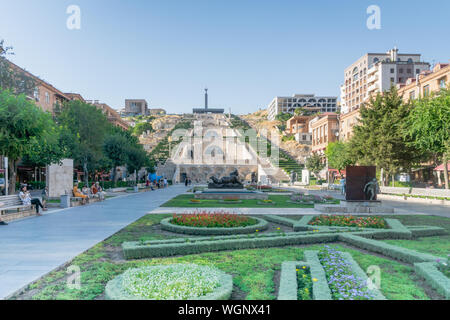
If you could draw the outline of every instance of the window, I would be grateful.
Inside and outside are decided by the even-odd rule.
[[[409,63],[413,63],[413,62],[412,58],[410,58],[406,61]]]
[[[35,100],[38,101],[40,100],[39,95],[39,89],[40,88],[36,87],[33,94]]]
[[[420,74],[420,69],[416,69],[416,74]]]
[[[390,71],[391,74],[395,73],[395,69],[393,68],[391,68]]]
[[[441,89],[445,89],[446,87],[446,83],[445,78],[443,78],[439,80],[439,86]]]
[[[399,74],[400,72],[402,75],[403,71],[403,68],[400,68],[399,70]]]
[[[395,82],[395,80],[392,76],[390,79],[391,84]]]
[[[403,78],[400,77],[398,82],[401,83],[403,82]]]
[[[415,98],[415,91],[411,91],[409,95],[410,99],[410,100],[414,100]]]
[[[425,87],[424,85],[423,92],[423,96],[425,97],[429,95],[430,93],[430,87],[431,86],[427,85]]]
[[[49,104],[50,102],[50,97],[48,92],[46,92],[45,95],[45,100],[46,104]]]

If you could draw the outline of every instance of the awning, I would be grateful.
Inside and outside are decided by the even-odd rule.
[[[440,165],[433,170],[435,171],[444,171],[444,164],[442,164]],[[449,173],[450,171],[450,164],[448,164],[447,166]]]

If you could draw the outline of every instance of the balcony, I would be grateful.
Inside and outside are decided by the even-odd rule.
[[[374,67],[369,68],[367,72],[367,75],[370,75],[374,73],[378,70],[377,66],[372,66]]]
[[[375,84],[369,86],[367,90],[369,94],[370,93],[374,91],[379,90],[379,85],[377,83],[373,83]]]
[[[369,82],[369,84],[373,82],[378,81],[379,78],[377,74],[373,74],[375,75],[370,76],[367,81],[368,84]]]

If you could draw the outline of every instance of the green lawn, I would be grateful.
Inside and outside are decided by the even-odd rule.
[[[148,259],[127,261],[122,258],[120,245],[124,241],[143,239],[147,240],[171,238],[165,234],[156,231],[155,226],[162,219],[169,215],[147,215],[74,259],[72,264],[81,267],[81,289],[68,289],[66,282],[68,276],[63,268],[56,270],[30,286],[15,299],[80,299],[84,300],[103,299],[104,288],[107,282],[130,267],[186,262],[214,266],[228,273],[232,274],[235,287],[232,299],[276,299],[276,279],[282,262],[295,260],[302,261],[304,250],[319,249],[322,245],[228,251],[190,255],[177,257]],[[350,252],[361,267],[365,270],[370,266],[378,266],[381,271],[381,291],[389,299],[429,299],[428,295],[415,274],[411,265],[406,265],[386,258],[365,253],[336,244],[332,244],[340,250]],[[401,216],[401,220],[417,225],[424,224],[424,218],[428,220],[428,225],[435,225],[443,223],[450,224],[449,219]],[[432,238],[424,238],[417,241],[411,239],[408,243],[421,243],[422,248],[427,252],[431,252],[436,244]]]
[[[258,204],[258,200],[254,199],[250,200],[243,199],[241,203],[233,203],[219,202],[219,200],[214,200],[202,199],[200,203],[191,203],[190,200],[194,199],[194,195],[183,194],[176,197],[163,204],[162,207],[176,207],[199,208],[212,208],[216,207],[227,208],[291,208],[313,208],[315,205],[301,204],[297,204],[288,202],[291,198],[287,195],[269,195],[269,199],[275,202],[275,204]]]

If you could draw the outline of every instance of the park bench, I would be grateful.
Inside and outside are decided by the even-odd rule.
[[[0,196],[0,203],[3,203],[0,207],[0,215],[2,215],[8,210],[17,210],[18,213],[21,209],[26,210],[30,210],[32,209],[32,205],[23,205],[22,201],[18,195],[9,195],[7,196]]]

